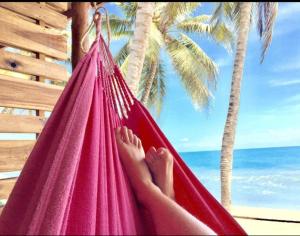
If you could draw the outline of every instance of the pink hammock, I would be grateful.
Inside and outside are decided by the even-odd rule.
[[[155,233],[150,214],[145,213],[136,200],[119,159],[114,134],[115,126],[126,125],[141,138],[145,151],[151,146],[168,148],[175,157],[174,170],[174,180],[176,201],[182,206],[213,229],[217,234],[244,235],[244,231],[233,218],[214,198],[203,186],[185,164],[154,121],[144,106],[131,94],[102,37],[92,45],[89,52],[78,65],[57,103],[34,148],[27,161],[2,213],[0,220],[0,234],[78,234],[82,235],[95,234],[128,234]]]

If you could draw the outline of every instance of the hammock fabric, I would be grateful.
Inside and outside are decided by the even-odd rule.
[[[83,58],[74,71],[72,76],[57,103],[27,161],[3,210],[0,221],[0,234],[78,234],[82,235],[95,234],[147,234],[155,232],[150,214],[138,204],[119,159],[114,133],[116,126],[125,125],[140,137],[145,151],[151,146],[168,148],[174,156],[174,187],[177,202],[195,216],[213,229],[218,234],[242,235],[246,233],[233,218],[203,186],[185,164],[154,121],[146,109],[132,94],[128,88],[105,43],[102,36],[94,42],[88,54]]]

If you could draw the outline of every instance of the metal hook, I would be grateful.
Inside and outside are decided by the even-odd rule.
[[[109,18],[107,9],[101,6],[100,6],[96,8],[94,13],[93,15],[93,19],[83,37],[82,37],[80,45],[83,52],[87,53],[88,51],[85,50],[83,46],[84,41],[95,24],[96,28],[96,40],[100,38],[101,30],[102,16],[101,12],[98,12],[99,9],[103,9],[105,11],[107,28],[108,38],[108,47],[110,46],[111,32]]]

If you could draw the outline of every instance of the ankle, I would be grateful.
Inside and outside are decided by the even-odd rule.
[[[138,191],[136,191],[136,194],[139,201],[143,204],[147,206],[151,201],[154,195],[157,194],[163,194],[159,188],[153,182],[149,181],[143,181],[140,186]]]

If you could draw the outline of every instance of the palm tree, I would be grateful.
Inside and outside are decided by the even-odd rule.
[[[147,107],[155,106],[158,114],[159,112],[166,92],[165,77],[165,62],[163,58],[164,53],[168,55],[176,72],[180,77],[182,84],[196,106],[200,107],[207,103],[210,96],[210,85],[214,85],[218,72],[217,66],[213,61],[195,41],[190,37],[195,36],[203,36],[213,40],[230,51],[233,39],[232,34],[225,23],[218,22],[218,24],[210,23],[211,15],[199,15],[193,16],[200,4],[199,2],[156,2],[152,19],[149,30],[148,43],[145,53],[145,57],[144,64],[135,65],[136,71],[140,71],[141,76],[141,80],[139,84],[137,82],[139,78],[134,75],[135,84],[131,87],[134,91],[138,91],[137,95]],[[124,14],[124,19],[113,15],[110,19],[111,30],[113,39],[125,38],[126,42],[115,57],[116,62],[120,65],[122,72],[128,80],[132,75],[130,68],[130,62],[131,58],[129,45],[140,47],[144,47],[134,42],[133,27],[137,13],[138,4],[134,2],[128,3],[118,3]],[[102,26],[105,28],[105,21]]]
[[[137,94],[138,86],[140,79],[146,53],[146,49],[148,45],[148,41],[151,25],[155,4],[154,2],[138,2],[137,5],[135,25],[134,35],[133,35],[131,44],[130,45],[130,52],[128,60],[128,75],[131,75],[126,78],[128,83],[129,87],[135,96]]]
[[[228,210],[230,210],[231,202],[231,186],[233,157],[233,151],[240,101],[240,91],[242,78],[247,46],[249,29],[251,24],[252,12],[253,8],[255,7],[258,13],[257,25],[260,37],[264,40],[261,57],[261,62],[262,64],[267,48],[269,47],[272,37],[272,33],[273,27],[277,13],[278,3],[274,2],[260,2],[255,5],[251,2],[243,2],[241,3],[223,3],[218,6],[215,13],[223,12],[225,16],[235,21],[235,24],[238,32],[237,37],[237,43],[232,78],[230,97],[228,111],[224,131],[222,143],[221,158],[221,201],[223,206]]]

